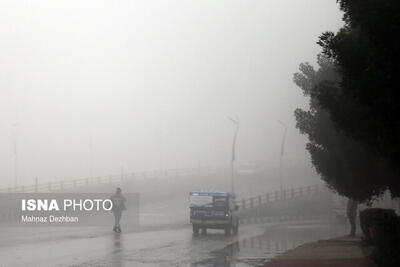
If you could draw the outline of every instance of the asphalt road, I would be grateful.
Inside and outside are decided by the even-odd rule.
[[[209,230],[207,234],[193,235],[189,224],[181,224],[166,226],[155,226],[137,229],[126,229],[122,234],[115,234],[108,229],[100,228],[80,228],[76,227],[64,228],[59,227],[51,228],[38,227],[34,228],[11,228],[1,229],[0,252],[1,266],[256,266],[274,257],[280,253],[304,243],[316,240],[345,234],[344,226],[338,226],[317,222],[292,222],[266,225],[241,225],[239,236],[225,236],[222,231],[214,230]]]

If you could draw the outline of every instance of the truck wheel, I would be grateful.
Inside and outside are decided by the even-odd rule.
[[[231,227],[232,229],[231,225],[229,225],[225,227],[224,232],[225,230],[225,235],[230,235],[231,231]]]
[[[199,226],[193,224],[192,226],[193,228],[193,233],[197,235],[199,234],[199,230],[200,230]]]

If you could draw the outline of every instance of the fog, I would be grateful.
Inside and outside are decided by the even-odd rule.
[[[335,31],[343,24],[335,0],[273,1],[28,1],[4,0],[0,3],[0,162],[0,187],[13,185],[15,173],[15,146],[17,158],[18,184],[31,183],[35,177],[44,182],[114,173],[146,170],[230,164],[234,125],[226,117],[236,117],[240,120],[236,157],[238,163],[258,163],[273,169],[279,167],[279,154],[283,130],[278,120],[289,125],[285,146],[284,163],[288,173],[295,173],[297,168],[307,169],[312,174],[308,153],[305,149],[306,138],[300,135],[295,127],[294,108],[306,106],[307,101],[292,81],[292,76],[302,61],[315,62],[315,56],[320,50],[316,43],[317,37],[325,30]]]

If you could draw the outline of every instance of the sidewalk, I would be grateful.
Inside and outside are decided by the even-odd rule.
[[[375,266],[373,262],[364,255],[360,246],[361,239],[358,237],[355,238],[345,237],[336,238],[327,240],[321,240],[313,243],[309,243],[298,247],[283,254],[264,265],[264,267],[321,267],[319,266],[328,267],[370,267]]]

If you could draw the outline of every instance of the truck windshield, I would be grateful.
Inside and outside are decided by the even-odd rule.
[[[212,196],[202,195],[191,195],[190,198],[190,207],[212,207],[213,205],[213,198]]]
[[[214,207],[219,208],[223,208],[227,207],[227,197],[223,196],[214,196]]]
[[[221,196],[201,195],[191,195],[190,198],[190,207],[199,207],[218,208],[226,208],[228,204],[228,198],[225,196]]]

